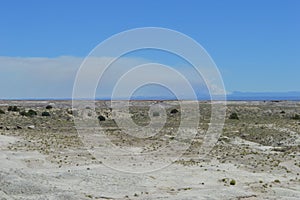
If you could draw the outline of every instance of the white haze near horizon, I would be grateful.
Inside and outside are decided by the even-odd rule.
[[[77,72],[84,59],[84,58],[68,56],[63,56],[61,57],[52,58],[34,57],[25,58],[19,57],[0,57],[0,83],[2,87],[0,99],[58,99],[71,98],[72,96],[73,86]],[[142,64],[149,63],[149,60],[131,57],[125,57],[117,60],[106,72],[100,81],[96,93],[96,98],[110,98],[113,87],[120,76],[125,73],[131,68]],[[201,77],[195,71],[191,66],[173,66],[171,67],[177,70],[188,79],[198,97],[209,95],[206,85]],[[149,97],[174,98],[173,94],[165,88],[156,86],[149,86],[149,85],[139,89],[135,95],[140,96],[146,99]],[[162,76],[169,81],[168,82],[174,86],[182,89],[181,91],[184,97],[185,88],[166,74],[162,74],[154,70],[152,75]],[[97,58],[94,67],[97,67],[106,62],[107,58]],[[142,74],[137,78],[143,80],[143,76],[146,76],[150,74]],[[87,74],[85,80],[89,82],[89,77]],[[124,98],[121,94],[118,98]],[[187,100],[190,97],[186,96]]]

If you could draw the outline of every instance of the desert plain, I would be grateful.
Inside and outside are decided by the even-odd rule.
[[[131,101],[129,108],[129,114],[124,117],[130,117],[139,127],[147,126],[152,119],[159,118],[161,113],[149,112],[150,105],[156,104],[165,109],[166,122],[158,134],[143,138],[135,137],[135,133],[140,133],[138,129],[132,129],[130,134],[123,132],[114,119],[115,114],[107,101],[95,101],[95,111],[88,105],[84,108],[87,117],[97,123],[100,127],[95,127],[82,120],[86,127],[78,132],[75,121],[82,113],[72,107],[72,101],[4,101],[0,102],[0,200],[23,200],[110,199],[115,200],[126,199],[238,199],[243,200],[266,199],[300,199],[300,102],[294,101],[228,101],[226,107],[226,115],[222,131],[209,151],[203,158],[200,154],[199,150],[203,144],[203,137],[211,124],[211,107],[214,102],[207,101],[193,102],[199,105],[199,115],[197,132],[191,140],[185,141],[184,137],[176,135],[183,115],[178,101]],[[178,153],[176,146],[169,155],[164,149],[174,141],[178,142],[178,150],[182,144],[187,145],[186,151]],[[114,157],[109,155],[112,146],[131,152]],[[135,156],[156,152],[150,164],[149,158],[141,156],[137,161]],[[90,141],[86,143],[84,136],[85,132],[91,135]],[[195,120],[194,116],[185,114],[184,118],[191,121]],[[110,147],[106,143],[96,142],[103,139],[110,141]],[[121,112],[117,116],[123,116]],[[145,158],[145,164],[141,159]]]

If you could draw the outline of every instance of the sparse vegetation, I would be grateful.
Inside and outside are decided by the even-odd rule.
[[[1,108],[0,110],[0,114],[5,114],[5,110],[4,112]]]
[[[104,116],[100,115],[98,117],[99,122],[100,121],[105,121],[106,119]]]
[[[230,185],[236,185],[236,182],[233,178],[230,182]]]
[[[23,116],[30,117],[36,116],[37,114],[37,112],[31,109],[26,112],[27,111],[20,111],[19,114]]]
[[[152,116],[153,114],[153,117],[158,117],[160,115],[159,112],[153,112]]]
[[[32,116],[37,115],[37,112],[31,109],[29,110],[27,111],[29,112],[27,112],[29,116]]]
[[[49,112],[45,111],[46,112],[42,112],[42,116],[51,116]]]
[[[230,114],[229,119],[235,120],[239,120],[238,114],[234,112],[235,113],[232,113]]]
[[[52,105],[48,105],[47,104],[46,109],[52,109],[54,107]]]
[[[177,134],[179,118],[182,111],[174,102],[165,102],[167,119],[166,126],[162,128],[158,136],[147,138],[137,138],[122,133],[113,119],[114,112],[101,102],[97,102],[95,109],[97,115],[91,115],[105,130],[112,143],[118,147],[138,147],[137,150],[147,153],[153,151],[160,150],[169,144],[182,143],[191,144],[182,156],[173,163],[177,171],[179,179],[187,175],[182,170],[193,168],[193,177],[189,179],[195,181],[191,184],[185,182],[181,185],[165,185],[166,194],[174,197],[178,194],[183,195],[195,194],[191,190],[200,187],[214,187],[222,189],[249,191],[257,195],[265,195],[265,192],[274,189],[296,184],[299,179],[298,165],[300,166],[297,155],[299,151],[298,138],[300,121],[290,119],[295,113],[300,114],[300,109],[298,105],[288,104],[288,106],[265,103],[233,103],[228,105],[228,119],[231,113],[237,113],[238,120],[226,120],[222,134],[208,156],[214,159],[218,162],[203,161],[194,156],[199,154],[199,149],[203,145],[202,137],[209,126],[211,109],[209,103],[199,103],[203,118],[200,119],[201,128],[193,140],[189,141]],[[24,103],[12,102],[11,104],[20,107],[21,113],[8,112],[4,103],[1,108],[5,111],[5,115],[0,116],[0,135],[15,136],[23,139],[2,148],[22,154],[27,151],[36,151],[48,157],[46,162],[43,158],[45,166],[49,162],[58,168],[65,168],[68,172],[62,174],[62,177],[77,173],[84,174],[94,172],[94,165],[104,163],[107,157],[98,159],[81,148],[84,145],[78,136],[74,123],[70,120],[76,111],[81,114],[87,114],[92,111],[86,110],[82,113],[78,108],[71,108],[70,103],[62,102],[55,102],[52,110],[46,108],[47,104],[36,103],[32,102]],[[148,123],[148,118],[162,114],[154,109],[151,114],[147,102],[133,102],[137,105],[130,108],[135,120],[143,125]],[[133,191],[127,194],[130,199],[147,198],[146,191]],[[42,162],[37,159],[26,158],[25,164],[31,167]],[[149,185],[161,181],[161,177],[154,175],[149,178]],[[97,150],[98,141],[92,139],[87,148]],[[98,199],[88,191],[80,194],[86,195],[87,199]],[[247,171],[250,176],[246,179],[241,178],[243,171]],[[83,170],[73,170],[75,166],[80,166]],[[193,116],[188,114],[184,117],[192,120]],[[174,146],[174,153],[169,156],[175,155],[178,146]],[[36,112],[38,117],[24,117],[20,116],[34,116]],[[213,180],[209,180],[209,176],[213,173]],[[131,129],[133,134],[140,130]],[[157,190],[152,187],[151,195]],[[287,161],[286,167],[280,163]],[[172,108],[180,112],[173,111],[171,114]],[[239,173],[235,173],[237,168]],[[264,176],[268,173],[268,178]],[[165,177],[173,176],[170,174]],[[285,114],[280,112],[284,110]]]
[[[173,109],[169,112],[172,114],[175,114],[179,112],[177,109]]]
[[[18,112],[21,110],[16,106],[9,106],[8,109],[8,111],[14,112]]]
[[[296,120],[300,120],[300,115],[299,114],[295,114],[295,115],[291,117],[291,119]]]

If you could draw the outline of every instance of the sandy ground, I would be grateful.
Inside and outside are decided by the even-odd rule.
[[[275,146],[267,139],[260,142],[246,137],[248,132],[236,134],[237,130],[241,132],[240,127],[236,122],[229,123],[216,146],[204,160],[198,160],[190,154],[186,154],[175,162],[162,169],[147,173],[130,173],[122,172],[109,168],[104,162],[92,157],[81,147],[70,147],[62,150],[58,148],[46,153],[38,144],[44,144],[43,140],[48,140],[51,135],[47,134],[42,137],[36,137],[44,131],[36,125],[34,131],[27,128],[20,129],[1,130],[0,141],[0,200],[23,199],[62,199],[175,199],[287,199],[300,199],[300,170],[299,133],[297,128],[293,128],[294,121],[284,126],[279,123],[262,123],[264,130],[276,131],[279,135],[289,133],[294,137],[293,141],[279,139],[289,144]],[[62,130],[53,128],[47,131],[62,134]],[[258,124],[253,123],[246,128],[253,131]],[[28,145],[28,141],[37,145],[32,147]],[[2,126],[5,127],[5,120],[2,116]],[[119,166],[126,165],[120,159]],[[30,125],[31,118],[25,124]],[[25,132],[33,135],[24,136]],[[243,104],[239,109],[244,108]],[[10,129],[13,124],[9,124]],[[242,124],[245,122],[237,122]],[[288,146],[288,150],[284,150]]]

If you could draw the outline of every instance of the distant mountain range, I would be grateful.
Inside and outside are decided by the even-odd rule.
[[[227,95],[227,99],[230,100],[290,100],[299,101],[300,99],[300,92],[295,91],[287,92],[239,92],[237,91]]]

